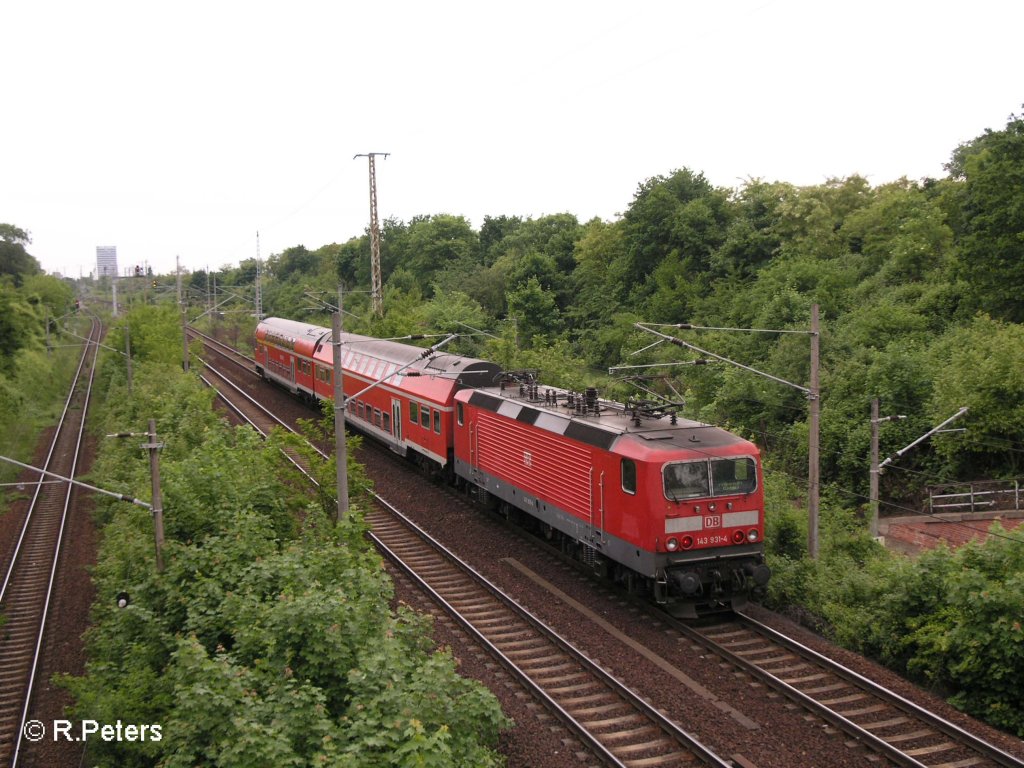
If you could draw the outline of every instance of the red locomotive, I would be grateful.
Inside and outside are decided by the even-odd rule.
[[[354,426],[508,514],[523,515],[568,552],[635,590],[647,591],[678,615],[690,616],[744,605],[751,591],[766,584],[771,574],[764,562],[764,503],[759,453],[755,445],[719,428],[661,413],[661,418],[637,404],[624,406],[599,399],[595,390],[578,393],[538,385],[531,376],[506,375],[493,363],[353,334],[343,334],[341,350],[347,410]],[[261,322],[256,331],[257,372],[310,399],[331,399],[333,392],[331,329],[271,317]]]

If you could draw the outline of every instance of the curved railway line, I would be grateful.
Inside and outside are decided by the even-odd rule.
[[[13,549],[2,564],[4,576],[0,591],[0,608],[4,621],[0,634],[0,766],[11,767],[18,765],[28,743],[22,736],[32,708],[32,695],[40,665],[49,607],[53,597],[65,527],[74,492],[72,483],[45,481],[37,484]],[[98,320],[93,317],[90,332],[42,469],[59,476],[72,477],[76,474],[93,380],[97,350],[102,329]]]
[[[850,748],[864,748],[888,764],[918,768],[1024,768],[1024,761],[995,747],[980,738],[836,662],[741,614],[730,621],[699,628],[659,615],[660,619],[685,638],[719,657],[726,666],[781,693],[806,712],[807,720],[826,722],[845,735]],[[654,746],[666,737],[660,714],[618,711],[626,705],[597,703],[615,683],[588,678],[585,662],[561,660],[540,629],[520,627],[513,614],[518,608],[492,605],[489,587],[461,585],[449,558],[419,536],[419,543],[410,543],[409,533],[395,533],[408,526],[383,508],[366,516],[373,525],[375,541],[400,568],[427,571],[412,577],[480,643],[507,666],[523,660],[517,676],[528,679],[550,677],[556,692],[534,693],[561,719],[582,707],[581,721],[591,723],[591,735],[579,737],[598,755],[608,744],[631,744],[618,760],[640,755],[653,761],[623,762],[638,765],[690,764],[668,756],[675,747]],[[252,363],[234,353],[230,356],[239,366],[248,367]],[[729,764],[750,765],[738,755]],[[625,732],[634,730],[637,741],[630,741]],[[393,543],[387,539],[393,535],[402,537]],[[206,338],[207,346],[220,343]],[[433,554],[420,548],[431,547]]]
[[[950,722],[829,658],[747,616],[738,615],[732,620],[712,627],[694,628],[678,622],[673,623],[674,628],[756,679],[773,688],[870,749],[888,758],[893,764],[910,768],[1024,768],[1024,762],[1008,754]]]
[[[721,758],[579,651],[427,534],[382,497],[374,493],[378,506],[366,514],[372,540],[386,557],[483,646],[529,691],[605,765],[634,767],[705,765],[726,768],[735,764]],[[217,390],[222,398],[233,400],[232,408],[262,434],[267,428],[284,424],[220,374],[215,372]],[[309,477],[301,457],[289,457]]]
[[[375,542],[388,558],[409,576],[528,689],[608,766],[679,766],[692,765],[731,766],[671,720],[549,628],[378,496],[379,506],[366,515]]]

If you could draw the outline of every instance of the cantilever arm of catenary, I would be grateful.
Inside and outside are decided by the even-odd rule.
[[[106,490],[75,479],[66,477],[31,465],[25,464],[5,456],[0,455],[0,460],[13,464],[22,468],[31,470],[42,474],[48,476],[83,487],[98,493],[131,503],[149,510],[153,509],[152,505],[131,496]]]
[[[424,350],[420,357],[402,366],[393,372],[384,376],[353,395],[345,397],[345,400],[357,399],[365,393],[405,370],[421,360],[429,358],[433,355],[443,346],[454,339],[458,338],[458,334],[452,334],[437,344]]]

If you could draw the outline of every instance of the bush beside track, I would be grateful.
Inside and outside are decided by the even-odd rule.
[[[279,480],[288,476],[275,444],[265,444],[249,429],[228,427],[212,412],[210,393],[171,364],[152,361],[136,366],[133,397],[128,398],[120,367],[106,366],[107,402],[99,418],[98,432],[140,431],[153,416],[162,442],[161,468],[167,537],[164,574],[155,572],[152,524],[148,512],[116,501],[99,504],[104,536],[95,573],[97,596],[87,642],[89,660],[84,677],[64,679],[76,699],[74,718],[109,723],[161,724],[161,741],[88,742],[90,765],[222,766],[345,765],[499,765],[503,759],[494,749],[500,729],[510,725],[493,696],[482,686],[457,676],[451,654],[434,651],[427,620],[407,610],[389,608],[394,591],[377,554],[366,544],[358,502],[345,522],[335,527],[321,508],[309,504],[307,488]],[[138,439],[105,442],[91,478],[99,485],[139,496],[149,487],[148,458]],[[129,607],[117,607],[118,594],[128,593]]]

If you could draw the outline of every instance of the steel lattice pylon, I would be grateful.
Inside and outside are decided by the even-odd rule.
[[[371,279],[371,292],[373,313],[378,317],[383,315],[382,299],[382,283],[380,257],[380,237],[377,204],[375,164],[375,156],[380,155],[386,158],[389,153],[372,152],[368,153],[355,155],[353,159],[364,156],[368,158],[369,164],[370,218]]]

